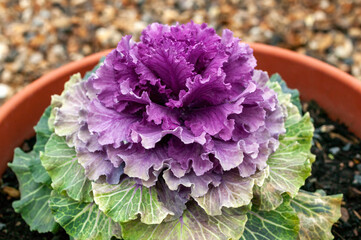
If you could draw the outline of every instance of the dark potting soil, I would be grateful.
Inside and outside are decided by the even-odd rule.
[[[343,193],[342,210],[341,208],[342,216],[338,222],[333,225],[332,232],[336,240],[352,240],[361,239],[361,141],[351,133],[347,129],[344,125],[333,121],[328,118],[326,113],[313,102],[303,103],[303,110],[310,112],[315,128],[312,151],[317,157],[312,169],[312,176],[309,177],[302,189],[313,192],[318,189],[324,189],[327,194],[334,194]],[[17,199],[17,195],[18,183],[14,174],[10,169],[6,170],[0,183],[1,187],[0,192],[0,239],[13,240],[44,240],[48,239],[55,240],[62,240],[69,239],[63,230],[54,235],[50,233],[44,234],[40,234],[36,232],[32,232],[19,214],[15,213],[11,205],[13,201]],[[34,139],[23,142],[22,150],[29,151],[34,143]]]
[[[361,145],[361,141],[354,134],[349,132],[346,126],[337,122],[330,120],[325,112],[313,102],[303,103],[303,110],[310,112],[315,127],[315,131],[313,140],[312,153],[316,155],[316,160],[312,167],[312,175],[307,179],[305,184],[302,189],[313,192],[318,189],[324,189],[328,195],[342,193],[343,197],[341,212],[342,216],[337,223],[333,225],[332,232],[336,240],[361,240]]]

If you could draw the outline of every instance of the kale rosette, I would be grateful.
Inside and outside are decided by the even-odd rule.
[[[31,227],[41,232],[55,231],[60,224],[74,239],[109,239],[113,236],[126,239],[205,239],[276,239],[308,239],[322,239],[331,238],[330,227],[339,218],[340,196],[325,196],[323,192],[314,193],[298,192],[309,174],[314,157],[310,152],[313,129],[308,113],[302,116],[297,91],[288,89],[278,74],[269,78],[266,72],[255,70],[256,60],[250,47],[233,36],[232,31],[224,30],[221,36],[205,24],[199,25],[192,22],[184,25],[169,26],[155,23],[150,25],[143,31],[139,42],[133,41],[131,36],[124,36],[116,48],[107,55],[94,70],[83,78],[78,74],[71,77],[61,95],[53,96],[51,104],[36,127],[37,143],[32,153],[27,154],[17,151],[11,167],[18,175],[19,180],[42,192],[29,200],[30,190],[21,184],[22,199],[14,203],[14,208],[21,213]],[[37,204],[47,211],[35,220],[28,208]],[[326,216],[331,220],[315,228],[311,223],[323,221]],[[312,207],[318,207],[324,211],[313,212]]]

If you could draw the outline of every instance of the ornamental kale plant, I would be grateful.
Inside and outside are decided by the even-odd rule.
[[[314,157],[310,152],[313,128],[309,114],[302,114],[297,90],[289,90],[278,74],[269,78],[266,72],[255,70],[256,60],[250,47],[233,36],[231,31],[225,29],[221,37],[205,24],[170,25],[152,24],[143,31],[139,42],[134,42],[130,36],[123,37],[116,48],[101,61],[97,67],[83,78],[78,74],[71,76],[61,96],[53,96],[52,102],[36,126],[37,142],[32,152],[24,153],[17,149],[13,163],[9,164],[20,181],[21,199],[12,204],[33,230],[41,232],[56,231],[61,226],[73,239],[109,239],[113,237],[129,240],[147,239],[202,240],[225,239],[332,239],[331,226],[340,216],[341,195],[327,197],[323,191],[312,193],[299,190],[310,173]]]

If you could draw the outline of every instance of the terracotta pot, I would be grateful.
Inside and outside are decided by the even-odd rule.
[[[343,122],[357,135],[361,138],[361,102],[361,82],[349,75],[329,65],[315,59],[295,53],[291,51],[266,45],[253,43],[251,45],[258,62],[258,69],[266,70],[271,74],[278,72],[287,82],[290,87],[299,89],[303,100],[315,100],[320,106],[326,110],[333,119],[338,119]],[[66,65],[45,75],[31,84],[3,105],[0,109],[0,177],[7,167],[7,162],[12,159],[14,148],[18,146],[26,139],[34,135],[33,127],[37,122],[44,110],[49,104],[51,95],[61,92],[64,84],[72,74],[79,72],[83,74],[91,69],[99,61],[100,57],[105,55],[110,51],[108,50],[90,56],[78,61]]]

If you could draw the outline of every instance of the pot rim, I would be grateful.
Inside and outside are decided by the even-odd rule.
[[[89,65],[96,64],[102,56],[106,55],[111,50],[105,50],[100,52],[92,54],[79,60],[68,63],[56,69],[50,71],[39,78],[35,80],[26,86],[7,101],[0,107],[0,126],[5,121],[7,116],[19,106],[21,105],[24,100],[28,98],[38,89],[40,89],[52,82],[57,81],[59,76],[67,75],[71,74],[79,69],[85,65]]]
[[[280,58],[287,59],[291,62],[298,63],[307,66],[312,69],[321,69],[329,75],[331,75],[339,81],[348,86],[357,92],[361,95],[361,80],[359,80],[347,73],[327,63],[312,57],[295,52],[288,49],[278,47],[264,44],[260,43],[248,43],[252,49],[257,49],[256,53],[257,52],[261,52],[265,54],[272,55],[276,56]]]

